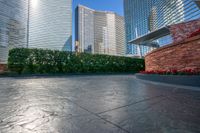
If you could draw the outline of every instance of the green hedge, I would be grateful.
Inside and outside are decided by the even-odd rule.
[[[106,72],[110,73],[117,72],[132,72],[130,73],[138,72],[142,70],[144,70],[144,60],[142,59],[135,59],[127,57],[123,57],[104,55],[99,55],[97,54],[95,55],[83,53],[79,53],[79,54],[61,51],[44,50],[40,49],[15,48],[15,49],[10,50],[9,54],[8,65],[9,70],[14,72],[23,73],[41,74],[52,73],[102,73]]]

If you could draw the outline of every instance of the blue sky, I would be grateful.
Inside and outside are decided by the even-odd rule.
[[[96,10],[109,11],[113,11],[122,16],[123,16],[123,0],[73,0],[73,17],[74,15],[76,6],[79,4],[83,5]],[[74,39],[75,35],[74,30],[75,29],[74,26],[75,22],[74,24],[74,16],[73,19],[73,43],[74,45]]]

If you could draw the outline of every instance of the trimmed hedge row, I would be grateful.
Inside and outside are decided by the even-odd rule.
[[[79,54],[61,51],[44,50],[40,49],[15,48],[15,49],[10,50],[9,54],[8,65],[9,70],[14,72],[18,72],[19,74],[24,73],[38,74],[55,73],[88,73],[117,72],[129,72],[133,73],[138,72],[144,70],[144,60],[142,59],[135,59],[127,57],[123,57],[104,55],[95,55],[83,53],[79,53]]]

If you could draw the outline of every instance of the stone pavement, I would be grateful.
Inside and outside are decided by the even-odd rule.
[[[158,85],[140,81],[132,75],[122,75],[108,76],[77,76],[55,77],[40,77],[18,78],[0,78],[0,133],[200,133],[200,91],[185,90],[181,88]]]

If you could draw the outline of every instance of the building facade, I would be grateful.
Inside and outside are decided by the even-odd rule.
[[[96,11],[87,7],[80,5],[76,8],[76,40],[79,53],[80,52],[84,52],[98,54],[120,55],[124,55],[125,53],[125,41],[124,22],[124,18],[112,12],[100,11]]]
[[[29,36],[29,42],[28,47],[31,48],[42,48],[47,49],[58,50],[71,51],[72,49],[72,0],[32,0],[32,2],[30,8],[30,20],[29,27],[30,25]]]
[[[115,16],[116,30],[116,44],[118,44],[116,48],[117,54],[120,55],[125,55],[126,53],[125,37],[125,28],[124,17],[120,16],[116,15],[118,16]]]
[[[61,0],[57,1],[53,0],[0,0],[0,63],[6,64],[7,62],[9,49],[17,47],[40,48],[56,50],[72,51],[72,0]]]
[[[128,44],[129,41],[141,36],[145,35],[156,30],[168,25],[174,24],[199,18],[200,16],[200,11],[195,1],[191,0],[138,0],[124,0],[124,12],[125,18],[126,32],[127,54],[131,54],[136,55],[140,54],[145,55],[148,51],[149,53],[149,48],[146,46],[141,46],[141,53],[137,51],[139,46],[133,44],[133,45]],[[161,46],[168,44],[172,42],[172,40],[170,36],[166,36],[155,41]]]
[[[0,0],[0,64],[7,64],[8,52],[10,48],[21,47],[25,47],[26,45],[26,40],[27,22],[27,1],[25,0]]]
[[[83,51],[89,53],[94,53],[94,10],[90,9],[86,7],[80,6],[79,5],[76,9],[75,15],[76,19],[75,22],[76,30],[75,28],[76,40],[78,46],[79,44],[79,51]]]

